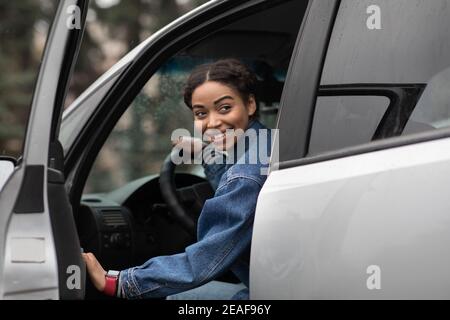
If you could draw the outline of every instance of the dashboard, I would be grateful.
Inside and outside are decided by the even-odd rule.
[[[171,215],[170,211],[164,201],[159,188],[159,176],[150,176],[132,182],[115,191],[104,194],[87,194],[82,197],[80,209],[76,218],[80,243],[84,251],[94,253],[105,268],[119,270],[142,264],[149,259],[156,256],[173,254],[183,252],[185,248],[196,240],[183,229]],[[203,178],[195,175],[184,173],[175,173],[176,192],[196,186],[196,190],[202,190],[201,201],[194,201],[190,199],[181,199],[183,206],[191,217],[197,221],[205,200],[213,196],[213,191],[208,182]],[[204,187],[199,189],[199,185]]]

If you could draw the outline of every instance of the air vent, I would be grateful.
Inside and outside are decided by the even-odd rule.
[[[127,222],[123,216],[121,211],[102,211],[102,214],[103,222],[105,226],[114,228],[117,227],[127,226]]]

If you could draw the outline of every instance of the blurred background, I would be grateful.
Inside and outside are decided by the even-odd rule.
[[[175,129],[183,128],[193,133],[193,114],[183,103],[183,87],[192,68],[199,64],[210,62],[222,54],[224,59],[236,53],[234,46],[228,46],[226,51],[220,48],[214,57],[202,54],[193,55],[182,52],[167,60],[149,80],[124,113],[100,150],[86,183],[83,194],[106,193],[115,190],[135,180],[159,173],[162,164],[172,148],[171,135]],[[33,93],[48,33],[58,4],[58,0],[26,0],[14,1],[0,0],[0,155],[18,158],[22,155],[23,144]],[[66,109],[92,84],[104,73],[136,46],[166,25],[187,12],[207,2],[207,0],[90,0],[85,33],[65,104]],[[243,60],[264,80],[267,75],[282,84],[290,57],[288,53],[284,69],[277,70],[260,63],[257,57],[250,56],[248,61]],[[276,113],[260,113],[259,120],[269,127],[275,127]],[[77,135],[65,129],[71,126],[64,126],[59,137],[64,146]],[[178,171],[203,175],[202,166],[179,166]],[[261,108],[272,108],[277,105],[278,99],[265,106],[260,104]],[[254,18],[264,25],[267,20],[263,16]],[[243,17],[241,22],[237,21],[237,25],[244,26],[247,22]]]
[[[32,97],[49,28],[57,6],[58,0],[24,0],[16,1],[0,0],[0,155],[18,158],[22,152],[24,135]],[[70,105],[82,92],[129,51],[162,27],[195,7],[207,2],[207,0],[91,0],[87,20],[87,26],[79,56],[66,101],[66,106]]]

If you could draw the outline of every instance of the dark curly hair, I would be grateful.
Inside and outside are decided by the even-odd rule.
[[[249,103],[250,97],[254,97],[258,111],[257,88],[257,76],[244,64],[236,59],[223,59],[215,62],[201,65],[195,68],[190,75],[184,90],[184,101],[187,106],[192,109],[192,95],[196,88],[208,81],[214,81],[227,86],[237,91],[245,103]]]

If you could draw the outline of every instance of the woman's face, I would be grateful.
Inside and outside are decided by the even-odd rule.
[[[247,129],[249,123],[249,119],[256,111],[256,103],[252,96],[246,104],[239,94],[232,88],[218,82],[208,81],[196,88],[192,95],[192,109],[194,116],[195,129],[201,131],[206,141],[213,142],[220,150],[228,149],[234,145],[237,139],[236,134],[231,139],[231,132],[234,131],[238,135]]]

